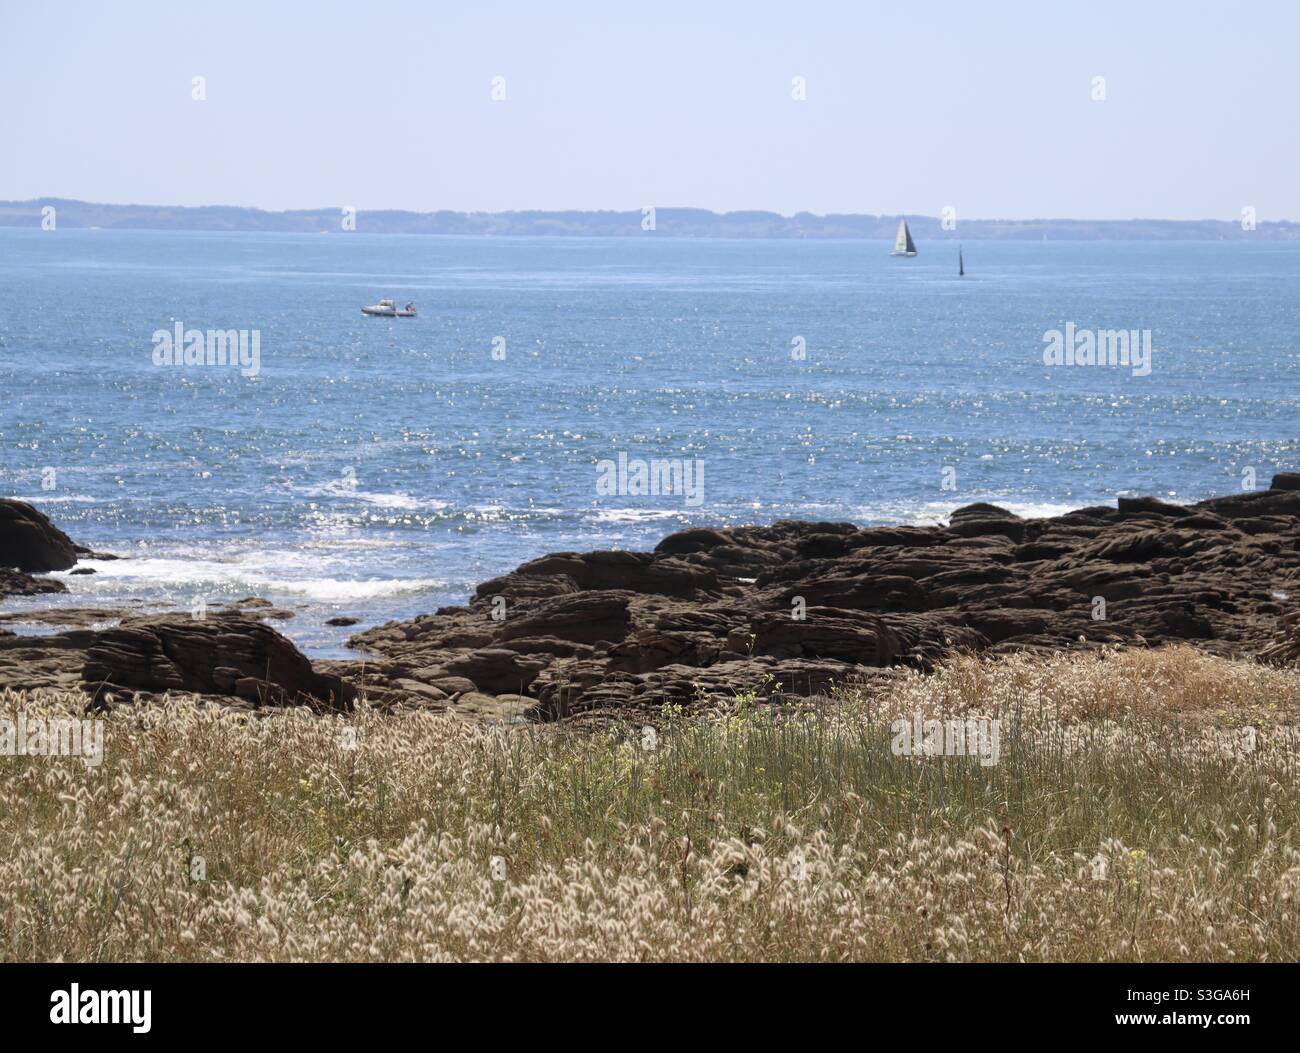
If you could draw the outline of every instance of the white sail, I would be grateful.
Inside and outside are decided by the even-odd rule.
[[[894,248],[890,254],[897,256],[914,256],[918,254],[911,236],[910,231],[905,220],[900,220]]]

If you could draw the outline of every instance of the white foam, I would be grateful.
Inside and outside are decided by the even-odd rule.
[[[1031,502],[1008,500],[995,496],[975,495],[963,500],[933,501],[907,505],[863,506],[854,509],[853,520],[859,522],[882,522],[905,525],[933,525],[940,522],[946,523],[956,509],[975,503],[993,504],[1025,519],[1057,517],[1085,506],[1090,502],[1082,501],[1070,504],[1047,502]]]
[[[390,494],[359,491],[354,491],[351,496],[360,501],[383,509],[415,510],[430,507],[431,503],[419,501],[407,494],[400,492]],[[445,507],[445,503],[441,502],[432,503],[438,507]]]
[[[1064,515],[1081,508],[1105,502],[1095,502],[1083,501],[1067,504],[1044,502],[1040,503],[1030,502],[1005,501],[997,499],[992,499],[987,502],[1006,509],[1026,519],[1037,518],[1052,518]]]
[[[300,594],[310,600],[318,602],[331,602],[354,601],[392,597],[448,587],[448,581],[437,579],[380,579],[346,580],[323,578],[287,581],[269,581],[260,587],[267,591]]]
[[[323,497],[345,500],[352,500],[384,509],[413,511],[422,509],[441,510],[448,507],[448,502],[430,498],[420,499],[401,491],[391,493],[361,490],[354,485],[342,480],[336,480],[326,484],[300,489],[296,492],[308,497]]]
[[[676,518],[682,514],[681,510],[644,509],[626,508],[597,509],[592,517],[596,523],[606,523],[646,522],[664,519]]]
[[[98,499],[89,495],[73,494],[61,494],[55,491],[43,491],[38,494],[27,496],[18,496],[17,499],[39,507],[44,505],[73,503],[82,504],[95,504]]]
[[[304,542],[301,548],[316,550],[342,549],[367,551],[384,548],[399,548],[408,545],[406,541],[396,538],[344,537],[337,538],[319,538]]]
[[[227,561],[200,558],[148,557],[108,561],[80,560],[78,566],[94,569],[94,576],[71,575],[68,571],[53,575],[64,580],[74,593],[151,591],[178,592],[185,594],[285,594],[325,603],[383,598],[449,587],[447,580],[426,578],[368,578],[360,579],[318,576],[323,566],[343,561],[315,554],[308,555],[298,552],[269,552]],[[314,570],[315,575],[294,576],[294,570]]]

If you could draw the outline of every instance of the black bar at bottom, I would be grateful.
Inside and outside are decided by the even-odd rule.
[[[818,966],[774,965],[770,974],[733,967],[730,976],[691,977],[664,967],[574,966],[511,976],[506,966],[387,965],[144,964],[0,965],[0,998],[7,1037],[36,1032],[48,1037],[91,1039],[110,1032],[130,1040],[289,1036],[340,1041],[402,1036],[414,1027],[473,1025],[489,1036],[519,1024],[532,1028],[638,1020],[638,1033],[692,1012],[692,1034],[713,1029],[735,1037],[779,1010],[782,1024],[816,1028],[849,1017],[856,1028],[883,1039],[889,1026],[920,1027],[931,1040],[952,1027],[953,1038],[1040,1026],[1039,1039],[1158,1032],[1184,1040],[1198,1032],[1220,1042],[1237,1035],[1289,1035],[1294,1027],[1296,970],[1290,965],[861,965],[842,968],[838,977]]]

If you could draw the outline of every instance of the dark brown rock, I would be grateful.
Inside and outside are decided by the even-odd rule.
[[[366,657],[312,664],[262,621],[272,609],[251,600],[198,624],[183,617],[133,619],[105,631],[73,630],[42,637],[0,637],[0,686],[67,686],[85,681],[98,691],[188,691],[254,706],[295,702],[346,707],[358,689],[379,705],[442,709],[469,719],[647,720],[667,705],[734,705],[759,699],[789,701],[857,684],[883,684],[909,669],[929,669],[955,652],[1049,651],[1110,643],[1158,644],[1186,640],[1220,654],[1288,656],[1300,578],[1300,475],[1281,472],[1271,488],[1181,506],[1151,498],[1124,498],[1116,508],[1090,507],[1049,519],[1026,520],[991,504],[958,508],[947,526],[857,528],[851,524],[784,521],[765,526],[686,530],[667,536],[653,552],[561,553],[542,557],[481,585],[469,603],[359,632],[348,642]],[[29,576],[3,572],[0,587],[35,588]],[[1278,643],[1278,626],[1288,617],[1289,635]]]
[[[93,641],[95,634],[87,629],[70,629],[60,633],[35,636],[14,634],[0,637],[0,689],[24,690],[43,689],[75,690],[79,688],[85,649]]]
[[[549,665],[549,661],[540,657],[529,657],[500,647],[469,651],[443,666],[449,675],[467,678],[479,689],[492,694],[505,693],[521,693],[529,687],[540,671]]]
[[[996,505],[980,502],[958,508],[951,513],[949,522],[956,522],[965,519],[1000,519],[1017,520],[1021,518],[1008,510]]]
[[[258,597],[249,597],[224,604],[218,603],[213,605],[215,609],[225,612],[231,611],[243,613],[260,619],[287,620],[296,617],[296,611],[276,607],[271,601]]]
[[[1184,518],[1195,514],[1188,507],[1171,504],[1150,496],[1133,498],[1125,497],[1120,497],[1117,502],[1119,512],[1123,515],[1137,515],[1141,514],[1158,516],[1170,518]]]
[[[0,599],[13,595],[23,596],[67,592],[67,586],[57,579],[35,577],[23,572],[0,567]]]
[[[564,553],[546,556],[522,565],[516,573],[530,577],[565,576],[573,580],[583,590],[607,589],[659,594],[687,598],[703,592],[716,591],[718,587],[717,575],[711,571],[668,556],[657,558],[654,554],[619,551],[607,551],[582,554]]]
[[[0,566],[30,573],[37,573],[70,569],[78,561],[76,548],[68,536],[52,524],[46,516],[29,504],[13,499],[0,498]]]
[[[352,686],[338,677],[317,672],[291,642],[260,621],[236,614],[222,614],[199,620],[173,615],[128,620],[119,626],[96,634],[86,650],[80,679],[97,696],[109,691],[159,693],[176,692],[236,697],[262,705],[309,704],[335,708],[350,708],[356,694]]]
[[[351,642],[383,660],[401,662],[414,680],[470,696],[465,712],[483,709],[482,696],[509,694],[538,701],[529,711],[539,719],[606,720],[620,715],[644,719],[666,704],[733,703],[738,696],[789,699],[857,681],[879,681],[904,668],[927,669],[957,651],[1045,651],[1113,642],[1149,645],[1186,640],[1223,654],[1250,654],[1268,645],[1280,616],[1300,594],[1300,493],[1285,476],[1273,489],[1180,506],[1152,498],[1123,498],[1116,508],[1090,507],[1047,520],[1026,520],[992,504],[958,508],[947,526],[856,528],[850,524],[783,521],[767,526],[685,530],[668,536],[650,553],[561,553],[532,561],[480,587],[470,604],[361,633]]]

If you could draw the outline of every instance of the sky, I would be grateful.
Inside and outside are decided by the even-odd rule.
[[[0,0],[0,199],[62,197],[113,203],[434,210],[701,208],[937,215],[948,206],[961,218],[1238,218],[1247,205],[1263,220],[1300,219],[1300,8],[1296,0],[948,2],[905,0],[609,3],[600,2],[317,3],[117,4]],[[204,99],[195,99],[194,77],[204,77]]]

